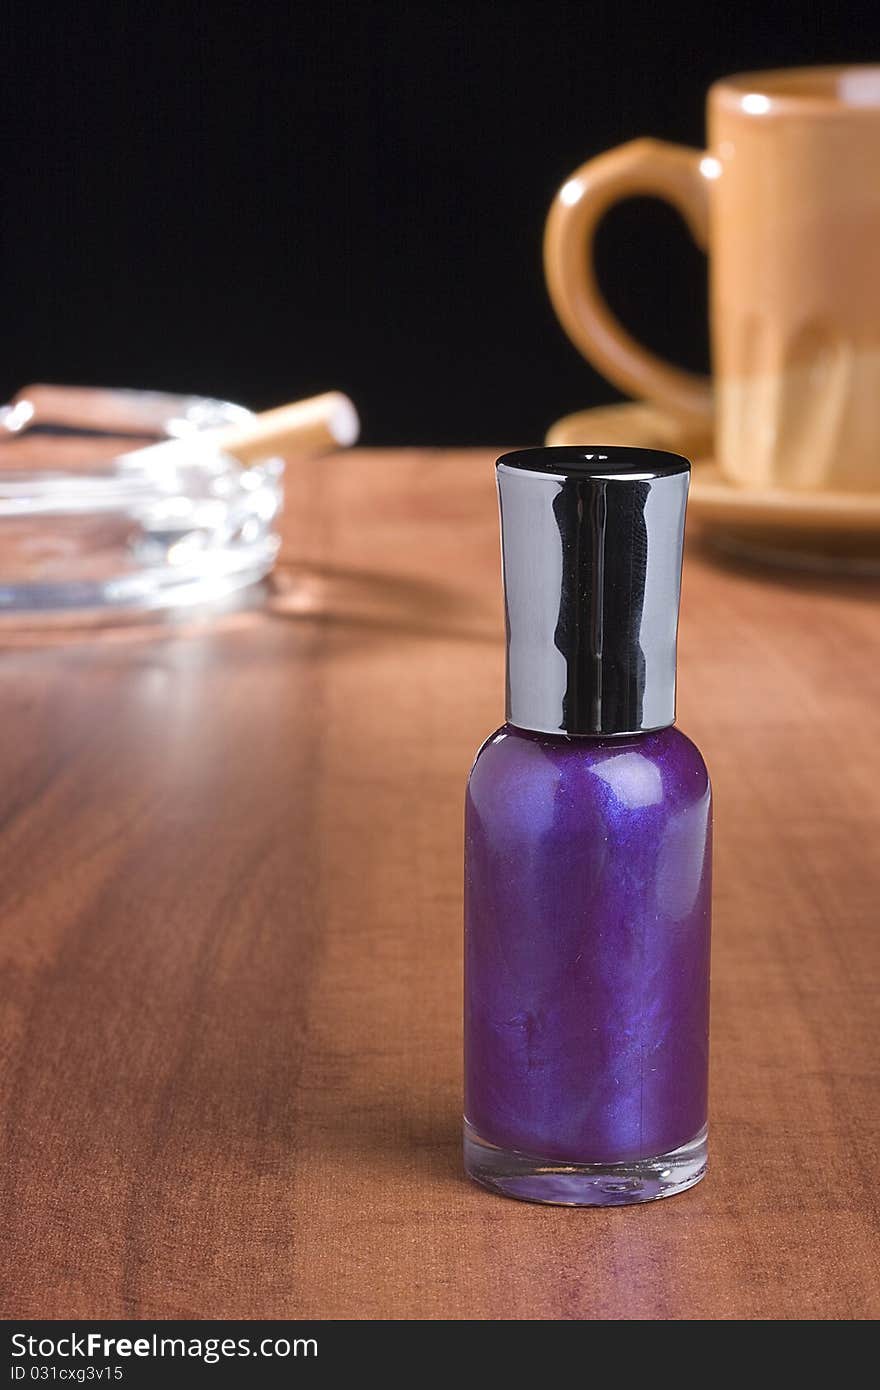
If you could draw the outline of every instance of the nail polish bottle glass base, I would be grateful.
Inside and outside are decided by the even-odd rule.
[[[464,1164],[468,1176],[481,1185],[501,1195],[541,1204],[573,1206],[618,1206],[653,1201],[683,1192],[701,1180],[707,1168],[707,1127],[703,1128],[691,1141],[666,1154],[619,1163],[578,1164],[549,1160],[499,1148],[483,1140],[465,1120],[464,1133]]]

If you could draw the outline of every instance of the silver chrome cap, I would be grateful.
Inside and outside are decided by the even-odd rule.
[[[519,728],[574,736],[621,735],[662,728],[675,722],[676,647],[683,539],[690,464],[685,458],[667,452],[620,446],[533,448],[503,455],[497,462],[507,634],[507,720]]]

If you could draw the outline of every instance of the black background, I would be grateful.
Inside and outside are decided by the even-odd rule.
[[[614,399],[616,393],[578,357],[554,321],[541,280],[540,247],[544,216],[556,187],[586,156],[641,134],[700,144],[705,87],[727,71],[801,63],[876,59],[880,49],[880,6],[711,4],[690,8],[628,3],[318,3],[307,5],[183,3],[170,6],[18,6],[7,13],[4,49],[2,219],[3,399],[28,380],[98,382],[203,391],[263,407],[326,387],[346,388],[360,405],[366,442],[536,443],[552,418],[567,410]],[[694,368],[707,363],[704,262],[670,209],[637,201],[613,211],[600,232],[599,261],[603,285],[626,323],[657,349]]]

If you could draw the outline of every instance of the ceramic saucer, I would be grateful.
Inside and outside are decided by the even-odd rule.
[[[556,422],[546,434],[547,445],[618,444],[666,449],[687,455],[694,463],[689,499],[689,514],[713,544],[732,553],[789,566],[876,573],[880,568],[880,493],[803,492],[735,486],[726,480],[712,457],[712,439],[650,404],[637,401],[576,412]]]

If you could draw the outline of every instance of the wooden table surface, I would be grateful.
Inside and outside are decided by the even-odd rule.
[[[490,452],[362,452],[291,470],[284,566],[268,607],[198,622],[36,639],[1,633],[0,724],[3,1183],[2,1313],[8,1317],[297,1317],[364,1319],[848,1319],[878,1316],[877,1038],[880,767],[877,585],[868,581],[801,579],[722,566],[691,543],[686,564],[680,649],[680,722],[705,752],[717,796],[711,1171],[704,1184],[668,1202],[628,1209],[571,1211],[507,1202],[466,1183],[459,1164],[462,791],[473,752],[502,718],[503,654],[496,514]]]

